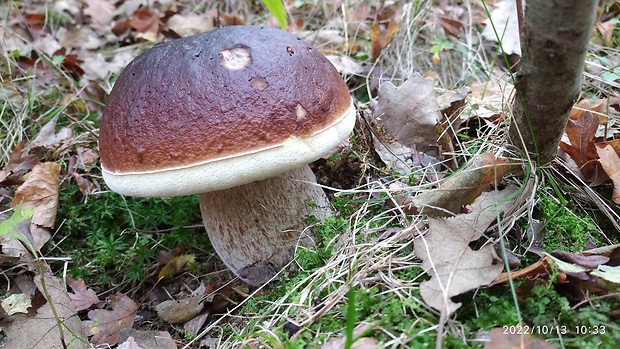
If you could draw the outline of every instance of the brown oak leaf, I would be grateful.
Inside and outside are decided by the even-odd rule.
[[[462,305],[452,301],[452,297],[491,283],[499,276],[503,268],[503,264],[496,254],[492,245],[488,244],[477,250],[473,250],[468,244],[481,238],[491,223],[495,221],[499,215],[511,206],[510,196],[516,192],[513,186],[500,191],[482,193],[472,205],[472,212],[458,215],[450,218],[429,218],[429,226],[427,234],[416,239],[414,246],[415,253],[422,261],[422,267],[431,276],[431,280],[423,281],[420,285],[420,292],[423,299],[428,305],[449,315],[458,309]]]

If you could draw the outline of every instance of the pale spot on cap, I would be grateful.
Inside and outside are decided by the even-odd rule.
[[[298,103],[295,109],[297,117],[296,120],[298,121],[302,121],[307,116],[307,112],[302,105]]]
[[[269,84],[265,78],[259,77],[253,77],[250,82],[252,87],[257,90],[262,92],[264,90],[269,86]]]
[[[221,63],[224,68],[235,71],[244,69],[248,67],[252,62],[250,48],[246,46],[242,45],[238,45],[231,48],[221,50],[222,57],[221,59]]]

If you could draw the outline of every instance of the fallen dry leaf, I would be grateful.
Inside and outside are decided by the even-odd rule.
[[[551,253],[551,255],[564,261],[570,263],[580,266],[587,269],[593,269],[597,268],[600,264],[605,264],[611,259],[607,256],[600,255],[594,254],[588,255],[584,255],[580,253],[574,253],[557,250]]]
[[[196,335],[199,334],[201,329],[211,313],[209,311],[205,311],[186,322],[183,326],[184,330],[185,330]]]
[[[605,122],[606,117],[605,116],[604,111],[610,102],[607,98],[596,99],[584,98],[574,105],[571,110],[569,114],[569,118],[573,120],[579,119],[584,111],[589,111],[598,117],[600,122]]]
[[[86,286],[85,282],[81,279],[77,281],[71,277],[67,276],[67,283],[73,291],[73,293],[68,293],[69,296],[76,310],[79,311],[87,309],[91,306],[98,303],[99,299],[94,291]]]
[[[204,307],[205,296],[199,295],[176,301],[172,300],[164,301],[156,306],[156,310],[159,318],[171,324],[178,324],[187,322],[199,314]]]
[[[378,346],[378,342],[376,339],[368,337],[360,337],[365,333],[372,329],[376,324],[364,322],[358,325],[353,331],[353,337],[355,340],[350,348],[353,349],[376,349]],[[344,336],[339,338],[335,338],[330,340],[321,346],[321,349],[345,349],[346,339]]]
[[[617,21],[613,20],[609,20],[604,22],[597,21],[596,24],[596,28],[600,34],[603,40],[603,44],[607,46],[612,45],[613,45],[613,34],[617,24]]]
[[[597,147],[604,148],[608,145],[612,146],[616,153],[620,153],[620,140],[606,140],[610,134],[610,130],[608,126],[609,114],[614,105],[612,100],[604,98],[602,99],[583,99],[573,106],[571,110],[566,128],[566,136],[560,144],[560,148],[570,157],[578,168],[579,173],[584,180],[589,184],[593,186],[599,185],[606,182],[610,179],[608,171],[602,168],[602,164],[597,157],[599,151]],[[611,160],[612,153],[602,154]]]
[[[129,337],[126,341],[121,344],[118,345],[117,349],[144,349],[138,345],[135,341],[133,337]]]
[[[338,55],[326,55],[326,57],[338,71],[340,73],[343,75],[348,76],[361,74],[365,70],[361,62],[353,58],[348,56]]]
[[[555,349],[555,346],[547,342],[543,339],[529,334],[505,334],[505,328],[495,328],[489,332],[490,341],[484,344],[484,349]]]
[[[167,28],[173,31],[181,37],[184,37],[209,31],[215,28],[215,18],[210,12],[200,14],[196,14],[192,13],[184,15],[176,14],[170,17],[166,23]]]
[[[106,29],[112,20],[115,9],[114,4],[118,1],[114,0],[84,0],[87,6],[84,10],[84,14],[91,17],[91,27],[99,31]]]
[[[162,24],[160,20],[160,16],[156,13],[145,8],[141,8],[132,13],[136,17],[129,22],[130,26],[140,33],[145,33],[158,34],[160,30]]]
[[[463,293],[490,284],[499,276],[503,268],[503,263],[496,255],[492,244],[487,244],[476,251],[469,247],[470,243],[479,239],[491,224],[496,220],[498,215],[505,211],[512,203],[508,198],[515,192],[515,188],[509,187],[503,190],[482,193],[472,205],[472,212],[449,218],[429,218],[428,223],[429,227],[426,236],[420,236],[415,240],[414,249],[417,255],[422,261],[422,267],[432,278],[420,284],[420,292],[423,299],[428,305],[449,315],[460,307],[462,303],[454,303],[450,298]]]
[[[101,53],[90,55],[84,59],[82,66],[85,72],[85,78],[89,80],[95,81],[104,79],[108,79],[112,75],[119,74],[136,55],[137,53],[133,51],[125,50],[114,54],[114,57],[110,60],[106,60]]]
[[[40,276],[36,275],[34,279],[37,288],[48,301],[38,308],[34,316],[23,314],[16,314],[12,316],[12,321],[8,326],[2,326],[8,341],[3,344],[7,348],[61,348],[58,324],[48,302],[53,301],[57,314],[62,322],[65,343],[71,343],[71,348],[82,349],[89,348],[84,341],[86,337],[83,331],[81,322],[64,288],[62,281],[54,276],[46,273],[44,279],[48,295],[44,294]]]
[[[124,343],[129,342],[131,337],[133,340],[133,344],[145,349],[177,349],[177,345],[168,332],[164,331],[140,331],[132,328],[121,330],[119,340]],[[121,349],[121,344],[117,349]]]
[[[506,273],[502,273],[493,284],[504,283],[511,279],[526,278],[532,285],[524,283],[518,288],[526,293],[519,296],[523,298],[528,297],[527,293],[534,287],[536,282],[546,284],[552,279],[557,289],[562,287],[570,291],[573,301],[583,304],[588,301],[588,295],[599,294],[607,294],[620,284],[620,268],[616,259],[620,254],[620,247],[614,245],[581,253],[571,253],[557,250],[550,253],[543,252],[540,260],[523,269],[511,272],[510,276]]]
[[[381,84],[378,93],[378,101],[373,113],[373,118],[382,125],[385,130],[393,139],[406,146],[431,155],[438,155],[433,153],[437,147],[437,137],[434,126],[441,120],[441,116],[434,88],[434,80],[426,79],[417,74],[410,78],[398,87],[388,82]]]
[[[379,131],[372,133],[374,149],[379,156],[381,160],[388,168],[398,172],[400,174],[409,174],[418,169],[424,169],[423,175],[431,182],[437,181],[440,177],[439,171],[441,170],[440,161],[436,158],[419,151],[414,147],[412,148],[394,140]],[[424,179],[418,178],[421,182]]]
[[[51,120],[41,128],[38,134],[32,142],[28,144],[27,149],[31,149],[35,147],[52,147],[59,144],[64,141],[70,139],[72,136],[72,130],[66,127],[62,127],[57,134],[55,130],[56,126],[56,120]]]
[[[78,56],[74,54],[65,54],[66,49],[61,49],[54,54],[57,55],[63,56],[61,64],[62,70],[68,73],[72,77],[76,80],[78,80],[84,75],[84,71],[81,66],[82,60],[78,58]],[[62,128],[68,130],[70,135],[71,130],[67,128]]]
[[[15,293],[5,298],[1,303],[2,307],[8,315],[12,315],[16,313],[22,313],[27,314],[28,312],[27,308],[31,307],[31,299],[29,295],[22,293]]]
[[[376,22],[372,22],[372,29],[370,34],[371,48],[371,59],[373,63],[378,59],[381,54],[382,50],[390,43],[393,37],[398,31],[400,27],[400,23],[395,20],[397,19],[392,19],[388,22],[387,27],[383,31],[380,25]]]
[[[110,298],[112,310],[106,310],[102,309],[92,310],[88,312],[89,321],[85,321],[84,325],[89,335],[93,336],[90,342],[95,345],[102,344],[116,345],[119,340],[119,333],[122,329],[132,327],[138,308],[137,304],[127,296],[119,292],[114,296]]]
[[[440,17],[439,18],[439,23],[446,33],[458,38],[459,37],[464,26],[463,22],[462,22],[458,20],[442,16]]]
[[[34,155],[28,153],[25,149],[23,141],[19,141],[11,153],[8,163],[3,170],[0,170],[0,186],[9,186],[23,183],[23,176],[29,171],[36,166],[39,162],[38,158]]]
[[[60,164],[52,162],[48,162],[39,164],[33,168],[25,182],[16,190],[16,194],[10,206],[15,207],[21,204],[24,208],[30,206],[34,207],[34,214],[32,219],[32,223],[49,228],[53,228],[58,206],[58,193]]]
[[[499,182],[506,174],[521,171],[521,164],[512,162],[508,160],[497,158],[492,153],[484,153],[471,160],[467,167],[458,172],[442,183],[438,189],[431,190],[423,192],[415,196],[412,200],[412,204],[418,208],[418,212],[423,212],[431,216],[441,217],[442,216],[449,216],[460,212],[462,206],[473,202],[489,185],[493,185]]]
[[[29,56],[21,56],[17,58],[17,62],[20,67],[36,77],[39,83],[46,84],[53,82],[56,75],[57,71],[53,64],[46,60],[41,58],[37,51],[31,51]]]
[[[37,38],[33,44],[36,47],[48,56],[52,57],[56,55],[55,53],[61,49],[62,49],[62,45],[53,37],[50,34],[45,36],[41,36]]]
[[[220,13],[219,19],[220,23],[224,23],[226,26],[235,25],[245,25],[246,23],[245,19],[237,15],[235,15],[231,13]],[[215,9],[213,9],[217,11],[208,11],[207,13],[211,14],[213,16],[217,15],[218,11]]]
[[[598,161],[605,172],[609,177],[613,184],[613,188],[612,199],[616,204],[620,204],[620,158],[612,146],[608,144],[604,148],[596,147],[597,154],[599,158]]]
[[[501,2],[497,3],[496,8],[491,11],[490,19],[484,21],[485,25],[486,25],[482,33],[484,39],[495,42],[501,41],[501,46],[506,54],[514,54],[521,55],[520,40],[520,36],[517,16],[516,1],[512,0],[502,0]]]
[[[597,163],[596,158],[597,152],[594,142],[595,136],[599,123],[599,118],[594,116],[590,111],[582,111],[576,119],[569,118],[566,128],[566,133],[571,144],[560,142],[560,148],[568,154],[578,166],[584,179],[589,181],[595,176]]]
[[[69,26],[68,28],[62,27],[58,29],[56,36],[60,45],[65,48],[70,49],[72,48],[77,49],[83,49],[94,50],[103,47],[105,43],[93,29],[87,26]],[[83,55],[87,58],[91,56],[90,55]]]
[[[49,28],[47,24],[47,16],[42,13],[21,13],[21,12],[11,18],[8,23],[12,25],[22,24],[26,26],[31,36],[36,39],[41,36],[45,36],[50,33]]]
[[[99,156],[97,152],[89,148],[81,147],[77,147],[76,150],[77,152],[75,168],[81,169],[87,172],[98,165]]]
[[[174,256],[168,261],[164,267],[160,272],[158,276],[158,281],[166,277],[172,276],[190,266],[195,262],[195,256],[190,254],[185,254],[181,255]]]
[[[577,280],[578,285],[586,289],[591,285],[587,284],[597,282],[595,275],[606,281],[616,284],[620,284],[620,267],[616,266],[611,266],[605,265],[610,259],[604,256],[594,255],[582,256],[584,255],[573,253],[569,253],[562,251],[555,251],[551,254],[545,254],[549,261],[561,272],[569,276],[568,282]],[[602,289],[595,291],[589,290],[593,293],[599,293],[608,289],[601,284]]]
[[[83,195],[88,195],[92,193],[96,188],[95,184],[91,181],[86,178],[82,175],[76,172],[74,172],[72,176],[76,182],[80,191]]]

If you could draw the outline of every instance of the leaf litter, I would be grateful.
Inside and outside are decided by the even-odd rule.
[[[135,55],[135,51],[115,52],[114,58],[99,56],[95,59],[84,59],[93,56],[91,51],[86,54],[81,49],[93,50],[105,46],[108,41],[114,42],[119,39],[132,44],[147,41],[159,41],[165,35],[170,35],[167,30],[178,36],[190,35],[193,31],[193,26],[198,26],[198,21],[203,20],[202,25],[210,26],[216,16],[215,22],[220,21],[225,16],[211,11],[199,16],[191,16],[183,12],[175,13],[176,9],[167,8],[163,1],[141,8],[141,4],[150,5],[145,1],[132,1],[118,2],[107,0],[89,0],[85,1],[63,0],[54,2],[53,6],[61,12],[66,11],[76,17],[85,14],[89,21],[89,25],[68,26],[64,37],[59,37],[60,30],[53,35],[44,25],[46,19],[40,15],[25,15],[12,25],[24,25],[32,36],[37,37],[39,47],[48,55],[60,54],[64,56],[62,69],[67,72],[71,71],[71,64],[84,68],[82,78],[98,84],[104,90],[108,90],[109,84],[105,81],[119,72],[124,65]],[[436,154],[439,136],[436,126],[441,116],[436,112],[440,109],[433,104],[437,99],[426,96],[422,100],[427,103],[418,109],[430,108],[420,114],[400,112],[400,116],[414,117],[414,121],[394,118],[392,124],[387,126],[398,137],[388,136],[389,142],[396,138],[392,148],[376,151],[383,152],[386,164],[402,174],[410,173],[412,169],[428,168],[437,165],[438,159],[442,154]],[[417,197],[417,200],[427,207],[441,207],[443,212],[449,211],[453,218],[430,217],[435,220],[428,232],[430,238],[436,232],[449,228],[454,228],[454,223],[470,214],[478,214],[488,222],[488,217],[482,215],[481,208],[475,205],[468,206],[482,191],[481,199],[489,194],[483,192],[490,185],[495,184],[495,178],[488,180],[489,171],[480,171],[475,179],[469,179],[459,182],[452,187],[448,181],[442,184],[444,193],[438,194],[438,198]],[[380,56],[398,30],[400,23],[389,16],[379,16],[376,21],[371,22],[365,32],[371,36],[371,45],[373,60]],[[72,302],[77,308],[85,310],[98,302],[93,291],[78,281],[70,283],[73,293]],[[7,180],[27,180],[29,176],[24,176],[19,172],[28,172],[39,164],[31,163],[27,158],[23,160],[24,167],[16,163],[14,169],[6,168],[4,173],[0,171],[0,182]],[[52,82],[54,70],[50,65],[36,63],[38,56],[33,59],[23,59],[22,64],[26,67],[41,67],[45,75],[41,77],[43,81]],[[73,172],[72,176],[84,193],[93,192],[94,185],[83,172]],[[439,22],[447,33],[457,36],[462,29],[462,22],[444,20]],[[126,296],[117,294],[112,303],[111,313],[104,313],[112,319],[120,313],[128,313],[119,305]],[[597,153],[598,157],[585,157],[584,163],[600,161],[604,172],[609,173],[604,164],[613,161]],[[418,143],[412,141],[407,137],[400,137],[399,133],[404,130],[416,130],[415,137],[422,135],[425,139]],[[127,25],[122,34],[115,38],[101,34],[123,24]],[[346,62],[347,66],[343,63],[342,70],[349,69],[351,74],[359,74],[361,68],[352,62]],[[101,324],[103,337],[114,339],[115,330]],[[26,51],[31,47],[18,40],[12,44],[16,47],[23,45],[19,50]],[[124,340],[128,347],[133,348],[139,347],[138,341],[128,339]],[[467,226],[474,225],[472,235],[487,228],[470,222]],[[74,51],[60,51],[58,45],[80,51],[76,57],[72,55]],[[177,271],[162,270],[159,277],[174,274]],[[46,208],[45,200],[41,199],[42,212],[55,210]],[[405,94],[405,99],[420,92],[416,90]],[[397,168],[403,158],[407,159],[405,167]],[[92,321],[97,322],[106,316],[98,314]],[[466,195],[455,194],[462,189],[470,190]],[[497,168],[502,168],[501,160],[493,160]],[[334,35],[342,36],[340,31],[335,31],[329,41],[334,41]],[[117,5],[116,13],[119,17],[113,18],[111,13]],[[45,146],[50,146],[58,141],[47,141]],[[363,18],[372,16],[369,8]],[[608,269],[600,272],[613,278],[613,273],[605,274]],[[7,35],[10,40],[15,40],[15,35]],[[607,150],[606,155],[612,155],[608,148],[601,148]],[[421,89],[423,95],[431,90]],[[436,274],[430,281],[437,279],[440,274]],[[23,194],[28,197],[27,186]],[[384,84],[384,90],[389,89],[389,85]],[[397,158],[388,158],[397,153]],[[397,189],[407,191],[406,187]],[[425,213],[433,215],[428,209]],[[344,41],[344,37],[335,39]],[[431,179],[440,179],[439,175]],[[47,216],[43,212],[38,216]],[[27,229],[23,223],[21,229]],[[496,121],[489,116],[488,120]],[[44,241],[36,245],[44,245]],[[118,59],[122,54],[126,56]],[[415,118],[420,117],[420,122]],[[482,178],[482,182],[476,182]]]
[[[84,325],[88,334],[93,336],[90,343],[97,344],[103,344],[116,345],[119,341],[119,334],[121,330],[132,327],[138,310],[138,305],[127,296],[121,293],[115,295],[110,297],[111,310],[98,309],[89,311],[88,314],[89,321],[84,321]]]
[[[480,287],[491,284],[500,274],[504,266],[501,260],[496,254],[492,244],[485,243],[479,250],[473,250],[469,244],[481,238],[492,223],[496,222],[499,215],[513,204],[509,198],[517,191],[513,186],[505,189],[482,193],[473,203],[471,207],[471,212],[446,218],[429,218],[427,234],[417,238],[414,247],[416,254],[422,261],[422,268],[431,276],[431,280],[423,281],[420,285],[420,293],[426,303],[437,310],[444,311],[449,315],[456,311],[462,304],[451,301],[452,297]]]
[[[10,325],[2,327],[7,338],[5,345],[8,348],[60,348],[60,331],[64,332],[66,343],[71,343],[71,348],[88,348],[88,344],[82,341],[86,337],[83,331],[82,324],[74,308],[61,280],[46,272],[44,276],[45,288],[44,290],[40,276],[35,276],[34,281],[37,287],[37,291],[44,303],[35,310],[33,314],[13,314]],[[53,302],[56,313],[63,324],[63,328],[59,329],[56,319],[49,302]]]
[[[100,302],[95,292],[91,289],[87,287],[85,283],[82,279],[78,280],[73,279],[72,277],[68,276],[67,281],[68,286],[73,290],[73,293],[68,293],[69,296],[72,302],[75,307],[76,311],[79,311],[87,309],[96,304]]]

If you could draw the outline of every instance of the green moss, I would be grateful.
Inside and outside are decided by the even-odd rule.
[[[138,281],[144,278],[148,269],[155,264],[154,258],[157,250],[171,249],[179,244],[189,252],[209,250],[210,246],[202,227],[193,229],[184,227],[200,222],[199,204],[196,196],[177,197],[164,199],[129,198],[108,191],[97,196],[93,195],[86,200],[75,185],[65,185],[60,191],[58,217],[58,236],[63,238],[57,245],[49,244],[45,246],[49,249],[60,248],[63,255],[73,258],[68,272],[73,277],[86,279],[87,284],[98,284],[101,288],[122,280]],[[97,278],[95,283],[88,282],[90,277]],[[45,253],[58,255],[58,252],[49,251]]]
[[[573,213],[551,197],[543,197],[537,205],[542,219],[545,223],[544,227],[546,234],[542,247],[546,251],[561,250],[571,252],[578,252],[583,251],[587,241],[590,240],[599,247],[602,243],[594,233],[598,230],[591,217],[584,214],[580,216]]]
[[[582,307],[576,310],[570,310],[571,306],[566,298],[557,293],[552,287],[545,285],[525,290],[527,294],[521,294],[523,301],[519,305],[524,324],[533,328],[548,328],[557,326],[565,332],[561,337],[564,348],[615,348],[620,342],[620,326],[610,315],[612,309],[617,309],[620,303],[617,299],[610,299],[591,302],[591,306]],[[509,291],[505,288],[497,287],[480,291],[472,300],[465,302],[457,314],[457,319],[463,322],[467,333],[474,335],[477,331],[518,325],[518,316],[513,302],[506,295]],[[537,333],[537,335],[554,343],[559,343],[560,337],[556,332],[553,333]],[[599,334],[577,332],[583,325],[592,330],[599,329]],[[463,299],[471,299],[471,294],[463,296]]]

